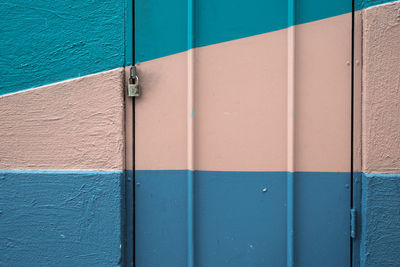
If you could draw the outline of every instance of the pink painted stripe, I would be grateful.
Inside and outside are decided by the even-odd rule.
[[[315,22],[296,26],[296,101],[295,124],[296,130],[295,143],[296,171],[350,171],[351,161],[351,43],[352,28],[351,23],[351,13]]]
[[[287,171],[287,129],[288,35],[286,29],[278,31],[195,49],[194,98],[194,169],[199,170],[242,171]],[[350,171],[350,66],[345,63],[351,60],[351,13],[323,20],[302,25],[295,27],[295,79],[294,146],[294,171]],[[183,169],[187,168],[186,128],[187,90],[187,53],[182,53],[138,64],[144,96],[136,101],[136,170]]]
[[[125,94],[125,167],[128,171],[133,169],[133,135],[134,137],[133,128],[133,101],[135,101],[135,99]],[[130,70],[131,66],[129,66],[125,68],[125,84],[127,85],[129,80]],[[125,88],[125,92],[127,90],[126,86]]]
[[[185,52],[138,64],[137,68],[140,77],[141,95],[135,102],[135,125],[136,129],[135,138],[135,154],[136,162],[135,166],[137,170],[154,170],[187,169],[187,141],[186,137],[187,109],[187,53]]]
[[[0,97],[0,134],[1,144],[0,169],[61,169],[104,170],[124,170],[124,132],[123,69],[117,69],[66,81]]]
[[[395,2],[369,8],[363,11],[363,48],[362,113],[362,171],[369,173],[400,173],[400,167],[400,50],[400,35],[399,18],[400,2]]]
[[[287,29],[197,49],[196,58],[195,119],[195,149],[196,169],[203,170],[214,170],[271,171],[286,170],[287,98]]]

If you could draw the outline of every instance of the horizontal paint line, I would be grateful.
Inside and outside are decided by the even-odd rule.
[[[47,169],[49,170],[0,170],[0,175],[5,174],[58,174],[94,174],[94,175],[98,174],[102,175],[113,174],[121,174],[127,171],[123,170],[119,171],[111,170],[53,170]]]
[[[273,174],[279,175],[283,175],[282,177],[286,178],[286,174],[289,173],[305,175],[307,174],[316,175],[321,174],[319,175],[324,175],[335,174],[342,175],[351,174],[351,172],[341,172],[331,171],[333,172],[325,171],[297,171],[293,172],[279,171],[219,171],[197,170],[189,170],[134,170],[135,174],[140,175],[147,175],[147,174],[160,176],[165,175],[180,175],[185,174],[188,172],[192,172],[202,174],[226,175],[230,174],[239,175],[253,174],[258,175],[262,174],[275,175]],[[373,177],[378,176],[384,178],[400,178],[400,173],[372,173],[354,172],[353,175],[362,175],[366,177]],[[132,170],[126,170],[126,172],[132,173]]]
[[[225,0],[219,1],[207,0],[196,2],[193,43],[193,47],[187,47],[187,15],[186,2],[181,0],[169,1],[151,0],[139,0],[135,2],[136,11],[135,22],[135,61],[138,63],[182,52],[192,48],[206,46],[283,29],[293,26],[288,23],[288,1],[265,1],[251,0],[244,2]],[[297,25],[320,20],[352,12],[352,2],[348,0],[329,1],[307,0],[295,5],[293,24]],[[354,7],[358,10],[378,4],[382,4],[389,1],[366,2],[359,0]]]
[[[6,93],[3,93],[3,91],[0,91],[0,101],[2,97],[12,96],[21,93],[25,92],[29,92],[35,90],[48,87],[49,86],[58,86],[71,82],[77,82],[84,79],[89,78],[98,78],[95,76],[100,76],[104,75],[109,74],[115,71],[121,71],[121,73],[124,69],[124,67],[117,67],[119,68],[115,68],[90,74],[82,76],[69,78],[59,81],[53,82],[55,83],[50,83],[38,86],[37,87],[27,88],[22,91],[18,91]]]
[[[319,174],[323,175],[328,174],[350,174],[351,172],[326,171],[297,171],[293,172],[283,171],[220,171],[198,170],[192,170],[183,169],[179,170],[135,170],[135,173],[140,175],[145,174],[164,175],[162,174],[171,175],[177,174],[176,175],[184,174],[188,172],[193,172],[203,174],[201,173],[208,174],[213,174],[217,175],[222,174],[238,174],[242,175],[251,174],[269,174],[286,175],[287,173],[300,174]],[[391,178],[400,178],[400,173],[372,173],[354,172],[353,174],[359,175],[363,175],[367,177],[371,177],[376,176]],[[127,171],[132,172],[132,169]]]

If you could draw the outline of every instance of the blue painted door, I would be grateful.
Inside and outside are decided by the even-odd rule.
[[[294,1],[251,0],[247,1],[229,0],[135,0],[135,58],[142,94],[135,102],[135,266],[336,266],[350,266],[350,252],[351,112],[351,58],[352,12],[351,1],[303,0]]]

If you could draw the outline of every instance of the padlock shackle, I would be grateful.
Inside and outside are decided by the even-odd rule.
[[[130,71],[130,77],[133,77],[131,78],[136,77],[137,77],[136,68],[136,66],[131,66]]]

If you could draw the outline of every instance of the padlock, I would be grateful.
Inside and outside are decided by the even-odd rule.
[[[136,97],[140,96],[139,81],[139,80],[138,76],[133,77],[135,78],[130,77],[129,79],[128,86],[128,96],[131,97]]]

